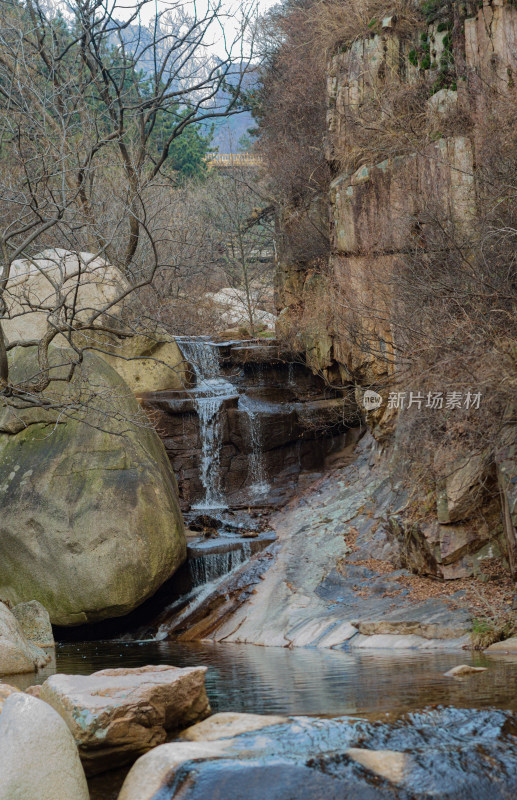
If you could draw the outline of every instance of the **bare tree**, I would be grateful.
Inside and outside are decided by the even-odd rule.
[[[272,303],[274,264],[274,232],[273,209],[267,195],[253,171],[239,166],[214,177],[205,205],[208,231],[215,245],[216,263],[224,276],[229,304],[240,310],[250,334],[255,335],[260,329],[261,310]]]
[[[224,9],[218,0],[204,4],[202,13],[193,3],[189,14],[180,0],[160,4],[160,12],[146,25],[141,24],[151,0],[140,0],[128,9],[116,0],[70,0],[59,14],[41,0],[3,0],[0,35],[0,387],[5,397],[22,394],[33,401],[50,383],[49,347],[53,343],[66,343],[70,352],[69,381],[85,349],[102,349],[105,336],[126,337],[142,331],[138,303],[128,301],[151,284],[157,273],[167,267],[165,242],[175,222],[165,231],[156,212],[156,197],[162,187],[172,187],[178,182],[169,162],[174,145],[194,127],[240,111],[240,86],[253,54],[252,30],[253,0],[243,6],[240,21],[229,38]],[[38,347],[38,373],[18,386],[11,379],[8,354],[16,345]],[[39,312],[38,325],[26,328],[33,333],[12,336],[13,320]],[[38,277],[40,292],[31,294],[27,279]],[[57,246],[77,255],[64,261]],[[97,290],[106,279],[110,289],[105,297]],[[218,56],[212,51],[215,40],[219,40]],[[44,259],[34,258],[44,249]]]

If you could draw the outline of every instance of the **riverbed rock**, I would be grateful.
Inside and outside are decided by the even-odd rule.
[[[17,619],[4,603],[0,603],[0,675],[32,672],[48,663],[51,656],[30,641],[25,635]]]
[[[266,715],[230,712],[222,712],[212,715],[207,719],[190,727],[182,732],[180,738],[195,742],[202,741],[212,741],[236,736],[245,733],[262,729],[270,726],[288,722],[288,717],[276,715]]]
[[[504,653],[517,654],[517,637],[510,637],[508,639],[491,644],[487,649],[486,652],[491,653]]]
[[[370,750],[359,748],[350,748],[346,751],[346,755],[371,771],[393,783],[400,784],[412,766],[410,756],[406,753],[389,750]]]
[[[5,700],[0,718],[0,800],[90,800],[85,776],[73,737],[61,717],[46,703],[22,693],[13,693]]]
[[[34,600],[28,602],[19,604],[12,609],[13,613],[21,627],[25,636],[32,642],[40,647],[55,647],[53,632],[48,612],[42,604]]]
[[[444,675],[446,677],[461,677],[463,676],[487,671],[487,667],[476,667],[471,665],[463,664],[455,667],[447,671]]]
[[[53,379],[43,395],[68,410],[50,410],[41,406],[13,408],[12,404],[0,407],[0,501],[2,508],[2,535],[0,539],[0,583],[3,597],[13,605],[37,599],[48,610],[52,624],[75,625],[123,615],[150,597],[185,560],[186,548],[183,523],[178,505],[175,479],[159,437],[150,427],[131,390],[104,360],[87,351],[71,382],[57,380],[68,374],[68,367],[59,366],[71,356],[56,347],[49,352]],[[18,382],[38,372],[35,348],[14,348],[11,363],[11,380]]]
[[[207,758],[223,756],[229,745],[224,742],[216,741],[214,742],[178,742],[162,745],[141,756],[131,769],[124,783],[118,800],[150,800],[159,796],[158,794],[163,788],[168,776],[174,773],[175,768],[186,762]]]
[[[230,609],[227,599],[235,597],[235,574],[218,586],[223,602],[206,607],[204,620],[199,617],[193,621],[196,635],[226,642],[251,643],[265,646],[378,649],[459,649],[470,641],[471,613],[464,597],[456,592],[453,604],[437,596],[416,601],[405,580],[410,571],[393,567],[400,562],[400,550],[388,535],[386,519],[392,510],[407,502],[396,492],[389,474],[389,463],[377,454],[372,438],[368,433],[357,445],[355,463],[338,472],[328,474],[269,520],[278,538],[269,555],[267,570],[253,583],[253,559],[248,568],[248,580],[241,574],[241,583],[247,594]]]
[[[55,674],[44,682],[39,696],[57,710],[69,727],[77,743],[82,761],[88,774],[95,774],[123,763],[129,763],[146,751],[163,743],[169,730],[184,728],[206,717],[211,712],[205,689],[205,667],[179,668],[164,665],[127,669],[105,669],[88,676]]]

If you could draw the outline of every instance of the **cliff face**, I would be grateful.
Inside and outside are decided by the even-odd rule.
[[[469,328],[457,318],[449,339],[465,339],[461,358],[433,361],[435,352],[444,354],[451,345],[445,334],[446,316],[440,330],[439,314],[426,309],[431,284],[445,274],[444,305],[467,290],[474,296],[488,289],[491,251],[483,249],[494,228],[493,207],[515,195],[515,187],[489,196],[489,188],[508,151],[490,150],[505,121],[501,108],[515,108],[517,68],[517,6],[499,0],[479,7],[426,3],[420,23],[406,24],[403,14],[372,21],[372,34],[339,49],[328,62],[327,156],[334,173],[328,199],[330,258],[325,264],[294,259],[288,230],[283,230],[287,244],[279,258],[279,332],[296,341],[311,366],[333,383],[353,381],[360,407],[367,388],[382,396],[379,408],[362,408],[373,435],[398,457],[412,449],[404,432],[413,425],[422,406],[429,406],[427,388],[436,393],[439,376],[429,381],[424,358],[429,358],[429,374],[440,363],[444,390],[440,408],[444,410],[456,376],[463,403],[476,394],[478,375],[489,373],[465,367],[466,362],[500,361],[501,384],[515,386],[516,343],[503,327],[490,344],[477,326],[486,347],[480,358],[471,347],[475,322]],[[444,414],[427,446],[432,469],[415,493],[419,498],[412,512],[392,523],[394,535],[402,543],[412,539],[435,574],[450,579],[476,573],[494,556],[503,555],[516,575],[517,480],[515,411],[510,390],[498,405],[501,423],[494,434],[471,442],[468,437],[469,419]],[[482,280],[471,266],[482,250],[487,272]],[[463,317],[477,304],[470,297],[458,300]],[[420,401],[407,408],[411,390]],[[508,315],[515,321],[515,295]],[[419,319],[427,314],[431,318],[427,329]],[[420,569],[419,562],[409,556],[409,566]],[[489,304],[480,319],[486,319],[492,310]],[[516,271],[510,254],[507,269]],[[494,289],[492,307],[500,302]],[[326,214],[315,207],[309,214]],[[326,207],[321,198],[315,205]]]

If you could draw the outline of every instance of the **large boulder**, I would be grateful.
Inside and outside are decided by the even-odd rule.
[[[56,674],[47,679],[41,687],[40,698],[50,704],[63,717],[74,737],[87,773],[94,774],[134,760],[141,754],[165,741],[168,730],[184,728],[206,717],[211,712],[205,689],[205,667],[179,668],[161,665],[130,669],[105,669],[89,676]]]
[[[102,356],[121,376],[132,390],[137,394],[170,390],[182,390],[192,384],[192,371],[175,340],[161,329],[147,335],[140,334],[115,343],[111,341],[106,342]]]
[[[30,641],[25,635],[17,619],[4,603],[0,603],[0,675],[32,672],[50,662],[50,656]]]
[[[176,482],[163,447],[127,385],[103,359],[87,351],[68,382],[70,353],[55,347],[49,354],[53,380],[34,406],[10,398],[0,409],[0,500],[2,507],[0,546],[0,594],[13,605],[36,599],[45,606],[54,625],[75,625],[123,615],[151,596],[185,559],[186,549],[183,521],[178,507]],[[38,373],[35,348],[15,348],[11,357],[10,378],[16,384]]]
[[[80,347],[97,348],[99,353],[123,378],[133,391],[139,393],[183,388],[188,382],[189,369],[174,339],[158,326],[151,324],[145,311],[139,316],[147,322],[135,324],[134,311],[127,307],[133,297],[128,281],[119,269],[93,253],[68,251],[61,248],[49,248],[30,259],[24,258],[13,262],[6,296],[7,310],[2,322],[4,334],[9,342],[39,340],[46,333],[50,309],[59,304],[61,320],[71,321],[76,329],[89,321],[94,313],[108,307],[108,312],[96,320],[96,326],[106,326],[132,335],[116,336],[112,333],[74,331],[74,342]],[[54,344],[61,347],[69,345],[67,339],[61,334],[54,339]],[[60,293],[59,301],[56,297],[56,287]]]
[[[61,717],[44,702],[22,693],[13,693],[5,700],[0,718],[0,800],[90,800],[85,776],[73,737]]]
[[[5,296],[7,309],[2,321],[3,333],[10,342],[17,340],[25,341],[39,339],[46,333],[48,321],[48,310],[56,305],[56,287],[60,293],[60,303],[67,318],[82,323],[86,322],[94,310],[99,310],[116,301],[130,285],[119,270],[94,254],[85,252],[77,253],[58,248],[50,248],[30,258],[15,260],[11,266],[8,290]],[[55,343],[61,346],[68,344],[62,335]],[[119,309],[111,306],[109,316],[110,321]]]

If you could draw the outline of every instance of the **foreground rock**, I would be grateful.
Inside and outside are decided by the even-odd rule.
[[[3,706],[8,697],[13,694],[22,692],[18,688],[5,683],[0,683],[0,713],[2,712]]]
[[[50,656],[37,646],[32,643],[25,635],[17,619],[4,603],[0,603],[0,675],[32,672],[50,662]]]
[[[55,643],[49,613],[42,604],[35,600],[24,603],[21,603],[13,608],[13,613],[21,627],[26,637],[34,644],[40,647],[55,647]]]
[[[89,794],[85,776],[73,737],[61,717],[45,703],[22,693],[13,693],[5,700],[0,718],[0,800],[89,800]]]
[[[106,669],[87,676],[53,675],[43,683],[39,696],[56,710],[66,722],[78,746],[82,761],[88,774],[94,774],[134,760],[138,756],[165,741],[167,731],[184,728],[206,717],[210,711],[205,689],[205,667],[181,668],[169,666],[148,666],[134,669]]]
[[[118,800],[206,800],[210,798],[230,798],[234,800],[317,800],[404,800],[442,797],[475,800],[483,796],[495,800],[512,797],[517,789],[517,738],[513,735],[516,719],[510,712],[446,709],[413,713],[410,720],[385,723],[346,718],[325,719],[292,717],[274,725],[266,716],[260,729],[255,715],[251,715],[248,726],[244,715],[237,715],[241,733],[225,737],[226,724],[221,720],[221,738],[214,740],[210,721],[194,727],[200,735],[204,727],[207,736],[205,740],[170,742],[152,750],[133,764]]]
[[[162,445],[154,431],[150,430],[135,398],[118,374],[101,359],[87,352],[71,383],[57,381],[68,369],[56,366],[51,384],[44,394],[55,403],[71,404],[80,411],[60,415],[41,407],[14,409],[8,405],[0,409],[0,501],[2,508],[2,535],[0,539],[0,583],[3,595],[14,605],[36,599],[47,608],[54,625],[75,625],[125,614],[150,597],[184,560],[186,551],[183,524],[177,501],[175,480]],[[16,382],[37,373],[35,348],[15,348],[10,377]],[[61,364],[66,356],[57,348],[50,352],[51,364]]]

